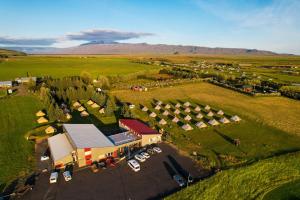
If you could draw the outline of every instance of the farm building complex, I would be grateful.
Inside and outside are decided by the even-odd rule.
[[[54,167],[57,168],[63,168],[66,164],[75,163],[80,167],[90,165],[95,161],[97,161],[111,157],[117,157],[127,152],[129,148],[143,146],[161,141],[161,134],[139,121],[132,119],[121,119],[119,122],[121,128],[125,129],[123,132],[108,136],[106,136],[92,124],[63,124],[63,133],[48,138],[48,142]]]

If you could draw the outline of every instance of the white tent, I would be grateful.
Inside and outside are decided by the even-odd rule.
[[[199,128],[204,128],[208,126],[203,122],[197,122],[195,125]]]
[[[224,112],[221,110],[220,110],[216,113],[219,115],[224,115]]]
[[[189,107],[191,105],[190,102],[185,102],[184,105],[185,107]]]
[[[176,116],[172,119],[172,122],[177,123],[179,120]]]
[[[189,115],[186,115],[184,119],[184,120],[189,121],[192,119]]]
[[[99,108],[100,106],[96,103],[94,103],[90,106],[93,108]]]
[[[193,128],[188,124],[184,124],[182,127],[182,129],[187,130],[185,131],[193,130]]]
[[[224,117],[220,119],[220,122],[224,124],[230,123],[230,121],[225,117]]]
[[[181,106],[180,102],[179,104],[178,102],[175,106],[176,108],[180,108]]]
[[[151,112],[149,116],[153,118],[157,116],[156,113],[152,112],[152,114]]]
[[[184,112],[189,113],[191,112],[190,108],[188,106],[184,111]]]
[[[158,124],[165,125],[168,123],[163,119],[162,119],[158,122],[160,123]]]
[[[105,112],[105,108],[101,108],[100,110],[99,108],[99,113],[104,114]]]
[[[214,119],[211,119],[208,123],[213,126],[219,125],[219,122]]]
[[[208,105],[206,105],[205,108],[205,110],[210,110],[212,108]]]
[[[156,105],[160,105],[164,102],[161,101],[158,101],[157,100]]]
[[[85,111],[83,111],[79,114],[83,117],[89,116],[89,113]]]
[[[169,115],[169,113],[166,109],[163,113],[164,117],[165,116]]]
[[[142,111],[147,112],[148,110],[148,109],[145,105],[142,109]]]
[[[214,113],[210,111],[210,112],[206,115],[210,117],[214,116]]]
[[[82,105],[80,103],[76,101],[76,102],[73,103],[73,107],[80,107]]]
[[[196,118],[201,119],[203,118],[203,116],[200,112],[199,114],[197,114]]]
[[[173,112],[176,114],[179,114],[180,112],[181,111],[177,109]]]
[[[95,103],[91,100],[90,100],[86,103],[89,105],[91,105]]]
[[[155,108],[155,110],[160,110],[161,108],[158,104]]]
[[[194,110],[197,112],[201,111],[201,108],[198,106],[196,106]]]
[[[231,120],[235,122],[237,122],[241,121],[241,118],[239,116],[235,115],[231,117]]]
[[[85,110],[87,110],[82,106],[81,105],[78,109],[79,112],[81,112]]]
[[[168,104],[166,104],[165,107],[166,109],[170,109],[172,107]]]

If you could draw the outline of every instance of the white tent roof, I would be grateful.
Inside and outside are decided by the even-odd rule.
[[[69,155],[71,155],[72,151],[74,150],[65,134],[58,134],[54,136],[48,138],[48,145],[49,145],[52,157],[52,158],[54,162],[65,157]]]
[[[99,130],[92,124],[64,124],[63,126],[69,139],[70,139],[77,148],[94,148],[109,147],[114,146],[112,142]]]

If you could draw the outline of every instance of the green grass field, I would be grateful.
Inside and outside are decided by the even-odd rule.
[[[25,139],[24,134],[28,131],[37,126],[36,121],[35,112],[39,110],[41,106],[40,102],[34,97],[26,96],[16,96],[0,99],[0,167],[0,190],[4,187],[6,183],[16,178],[24,175],[30,172],[33,168],[34,159],[33,155],[34,149],[34,143],[29,142]]]
[[[299,180],[300,176],[300,164],[299,166],[300,153],[289,154],[284,156],[276,157],[260,161],[252,165],[241,168],[222,171],[212,177],[197,183],[189,187],[166,198],[167,200],[178,199],[184,200],[185,199],[191,200],[206,199],[218,199],[231,200],[235,199],[239,200],[244,199],[244,200],[253,199],[261,199],[270,191],[274,190],[271,194],[275,195],[276,193],[282,197],[287,197],[290,192],[290,198],[295,191],[286,190],[287,188],[277,191],[275,189],[287,183],[294,181]],[[272,200],[277,198],[272,198],[272,196],[269,196]],[[278,198],[279,199],[286,199],[284,198]],[[293,186],[289,187],[293,189]]]
[[[131,62],[128,58],[116,57],[103,56],[91,57],[70,56],[66,57],[44,56],[28,56],[24,57],[18,57],[10,58],[6,61],[0,62],[0,80],[15,79],[13,78],[27,76],[27,72],[32,76],[43,76],[62,77],[66,76],[79,75],[82,71],[86,71],[92,74],[94,78],[100,75],[124,75],[139,72],[143,72],[154,71],[158,69],[158,67],[149,65],[139,64]]]
[[[294,199],[300,199],[300,179],[297,179],[299,180],[289,182],[280,186],[269,192],[262,198],[265,200],[273,200]]]

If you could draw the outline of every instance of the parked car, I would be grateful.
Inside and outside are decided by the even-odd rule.
[[[49,180],[51,184],[54,183],[56,183],[58,179],[58,172],[52,172],[50,176]]]
[[[173,176],[173,178],[177,183],[180,187],[181,187],[185,186],[186,182],[185,181],[180,175],[177,174]]]
[[[65,181],[69,181],[72,180],[71,174],[70,171],[67,171],[63,172],[63,174]]]
[[[149,154],[145,152],[141,152],[140,155],[146,159],[150,158],[150,155]]]
[[[132,159],[127,162],[129,166],[130,166],[133,171],[136,171],[134,172],[140,171],[140,165],[136,160]]]
[[[163,151],[158,147],[154,147],[153,150],[158,153],[161,153]]]
[[[194,181],[194,179],[192,175],[191,177],[190,173],[187,178],[188,183],[193,183]]]
[[[150,154],[154,155],[153,154],[156,152],[152,149],[151,148],[147,149],[147,153]]]
[[[138,154],[137,154],[133,157],[136,159],[141,162],[144,162],[146,159],[142,156]]]
[[[107,168],[106,163],[105,161],[101,161],[98,163],[98,167],[104,169],[106,169]]]
[[[43,161],[49,160],[49,156],[41,156],[40,160]]]

